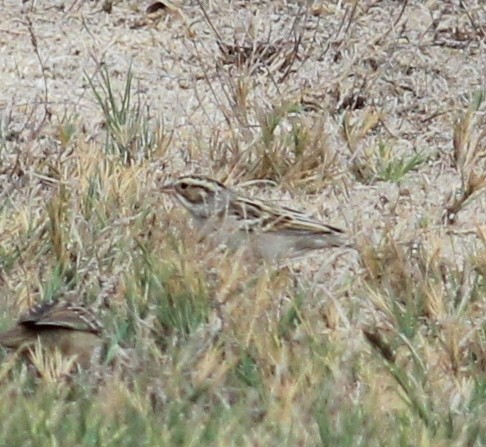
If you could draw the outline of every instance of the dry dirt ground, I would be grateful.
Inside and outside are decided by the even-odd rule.
[[[431,271],[443,274],[443,284],[428,287],[425,317],[445,325],[450,313],[444,298],[452,272],[465,272],[458,305],[465,306],[473,281],[486,273],[486,202],[483,192],[486,181],[485,153],[486,147],[486,4],[483,0],[403,1],[386,0],[340,1],[188,1],[172,4],[148,15],[149,2],[41,1],[0,0],[0,199],[3,209],[0,236],[4,241],[19,230],[9,223],[9,214],[47,200],[67,159],[104,150],[109,126],[93,90],[103,84],[102,75],[108,75],[115,97],[122,95],[129,70],[132,74],[132,103],[139,101],[149,128],[158,129],[159,144],[148,157],[143,145],[132,145],[130,172],[138,179],[137,203],[145,200],[158,210],[160,226],[173,224],[191,231],[183,213],[178,213],[157,191],[158,183],[184,173],[208,174],[254,196],[272,199],[319,216],[325,221],[344,228],[358,247],[357,253],[337,250],[295,267],[293,273],[312,280],[322,291],[313,299],[331,300],[334,310],[326,315],[327,330],[343,329],[351,354],[364,322],[387,331],[396,324],[379,294],[365,293],[364,285],[400,296]],[[17,314],[16,285],[25,271],[2,265],[2,288],[10,300],[5,312]],[[477,329],[484,321],[483,300],[479,299],[468,314]],[[457,333],[469,334],[467,324]]]
[[[252,193],[300,207],[348,230],[352,238],[364,237],[376,244],[388,234],[400,243],[437,245],[446,257],[459,255],[474,245],[485,221],[484,199],[479,193],[464,204],[467,181],[473,168],[482,169],[484,145],[484,106],[465,119],[484,90],[486,73],[485,50],[485,6],[482,2],[426,1],[296,2],[276,1],[184,2],[147,15],[148,2],[16,2],[2,1],[0,32],[1,107],[4,164],[14,161],[28,175],[46,175],[29,168],[28,157],[65,156],[60,129],[74,123],[86,143],[104,142],[107,122],[87,80],[98,81],[100,72],[106,68],[114,92],[121,95],[130,66],[133,73],[133,93],[146,109],[148,118],[162,126],[168,148],[147,167],[147,172],[160,171],[163,178],[190,172],[208,174],[233,184],[246,180],[271,180],[276,188],[263,183]],[[298,153],[285,147],[297,124],[311,135],[304,163],[297,163]],[[400,165],[419,160],[405,175],[400,174]],[[271,135],[272,150],[262,148],[266,133]],[[245,60],[230,52],[249,50]],[[3,189],[13,179],[6,168]],[[462,140],[457,135],[460,124],[464,130]]]
[[[103,11],[104,3],[83,1],[18,2],[2,1],[0,32],[1,111],[3,135],[10,135],[7,152],[36,151],[39,146],[55,153],[58,124],[75,119],[87,141],[103,140],[104,119],[87,81],[106,66],[115,91],[122,91],[127,71],[132,67],[135,87],[154,120],[160,120],[172,136],[169,153],[163,163],[168,175],[191,171],[228,177],[258,177],[254,172],[246,173],[249,155],[240,167],[231,154],[252,152],[262,132],[260,116],[286,103],[303,105],[301,113],[311,115],[327,143],[327,150],[338,158],[330,169],[334,191],[304,197],[307,189],[283,171],[261,177],[275,179],[292,189],[294,199],[308,209],[341,224],[342,220],[374,239],[380,238],[384,226],[407,232],[406,240],[419,235],[422,219],[431,219],[427,229],[440,236],[445,230],[439,223],[452,195],[462,182],[454,161],[453,133],[455,121],[466,112],[475,94],[484,90],[485,79],[484,34],[485,8],[480,1],[465,3],[450,1],[376,1],[348,2],[295,2],[273,1],[187,2],[154,15],[147,15],[145,2],[116,2],[109,13]],[[244,71],[225,59],[217,40],[229,45],[283,42],[282,54],[298,40],[297,57],[287,71],[284,54],[262,67]],[[409,157],[419,153],[425,161],[397,183],[374,181],[379,158]],[[484,202],[480,199],[458,215],[452,230],[463,233],[474,232],[484,213]],[[249,90],[242,99],[249,110],[243,118],[235,105],[236,89]],[[349,177],[350,165],[359,171],[365,181],[361,182]],[[353,129],[343,130],[343,114],[347,111]],[[479,114],[476,129],[484,130],[483,112]],[[369,118],[372,122],[361,137],[359,129]],[[388,151],[385,155],[376,153],[380,144]],[[354,133],[348,140],[342,133]]]

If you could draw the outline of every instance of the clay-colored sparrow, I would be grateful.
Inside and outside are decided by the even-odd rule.
[[[101,335],[102,327],[93,312],[82,305],[58,300],[38,304],[21,316],[14,328],[0,333],[0,345],[6,348],[16,349],[28,354],[38,340],[42,348],[47,352],[58,350],[64,357],[75,357],[75,362],[82,367],[88,367],[91,363],[94,353],[101,345]]]
[[[299,256],[313,250],[335,247],[350,247],[349,241],[343,230],[323,223],[304,213],[290,208],[277,206],[260,200],[246,197],[239,194],[217,181],[203,176],[188,175],[179,178],[173,182],[162,186],[162,191],[169,194],[190,212],[203,236],[216,236],[218,242],[225,242],[232,248],[236,248],[244,241],[249,243],[255,253],[267,259]]]

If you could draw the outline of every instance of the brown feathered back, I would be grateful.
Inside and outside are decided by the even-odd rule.
[[[38,304],[30,309],[18,319],[18,323],[27,327],[40,329],[43,327],[55,327],[90,332],[99,335],[102,330],[102,326],[92,311],[83,306],[66,301],[55,300]]]

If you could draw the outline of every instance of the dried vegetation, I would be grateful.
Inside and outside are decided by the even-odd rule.
[[[66,360],[36,352],[34,365],[27,366],[14,353],[0,352],[2,445],[132,446],[137,445],[485,445],[486,345],[486,198],[486,8],[482,0],[454,1],[195,1],[165,3],[56,1],[23,3],[5,0],[0,3],[0,179],[0,327],[8,327],[17,315],[38,300],[67,296],[90,303],[98,309],[105,326],[106,345],[99,367],[75,374]],[[159,183],[186,171],[207,174],[252,194],[307,210],[347,230],[357,250],[331,250],[287,266],[261,265],[205,245],[181,210],[174,208],[158,190]]]

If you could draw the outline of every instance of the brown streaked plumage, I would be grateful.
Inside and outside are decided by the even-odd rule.
[[[38,340],[45,352],[51,352],[57,350],[65,357],[75,357],[75,362],[82,367],[88,367],[91,363],[95,351],[101,346],[101,337],[102,327],[93,312],[85,306],[66,301],[60,301],[56,300],[39,304],[33,307],[20,317],[15,327],[0,333],[0,345],[6,348],[20,350],[24,353],[28,353]]]
[[[178,178],[173,182],[162,186],[162,191],[169,194],[179,203],[188,210],[205,236],[216,236],[218,241],[228,243],[232,247],[238,246],[245,239],[259,256],[272,259],[299,256],[313,250],[335,247],[350,247],[351,245],[343,230],[324,223],[298,210],[274,205],[264,201],[243,196],[228,188],[220,182],[204,176],[188,175]]]

